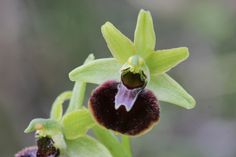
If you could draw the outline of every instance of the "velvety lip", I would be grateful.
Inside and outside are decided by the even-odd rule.
[[[92,94],[89,101],[89,108],[91,111],[95,120],[101,125],[108,129],[125,134],[133,136],[141,134],[145,132],[151,128],[159,120],[160,110],[159,103],[157,99],[151,91],[147,89],[143,89],[138,95],[136,100],[131,110],[128,113],[124,105],[121,106],[117,109],[115,109],[115,97],[118,91],[118,85],[121,83],[116,81],[110,80],[112,81],[107,81],[95,89]]]

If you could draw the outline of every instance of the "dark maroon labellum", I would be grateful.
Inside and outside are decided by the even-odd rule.
[[[58,149],[54,147],[54,142],[51,138],[47,137],[40,137],[37,142],[37,146],[34,146],[26,148],[16,154],[15,157],[58,157],[60,153]]]
[[[60,149],[58,149],[54,146],[54,142],[51,138],[47,137],[42,137],[38,139],[37,144],[38,148],[37,153],[37,157],[58,157],[60,153],[59,150]]]
[[[89,105],[90,110],[92,111],[93,115],[97,122],[108,129],[114,130],[123,134],[132,135],[138,135],[143,133],[149,130],[159,119],[160,111],[159,102],[151,91],[147,89],[143,89],[138,95],[136,100],[131,110],[127,111],[124,105],[121,106],[117,109],[115,109],[115,97],[118,91],[118,86],[120,83],[116,81],[107,81],[94,90],[90,98]]]

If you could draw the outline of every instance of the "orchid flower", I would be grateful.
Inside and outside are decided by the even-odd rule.
[[[159,101],[162,101],[170,103],[189,109],[193,108],[195,105],[195,99],[186,91],[173,79],[169,75],[165,73],[189,57],[189,52],[187,47],[183,47],[160,50],[155,50],[156,39],[152,17],[149,11],[141,10],[138,16],[137,23],[134,35],[134,43],[117,29],[114,25],[107,21],[101,28],[102,34],[113,57],[114,58],[109,58],[97,59],[85,65],[80,66],[70,72],[69,76],[72,81],[80,81],[101,85],[96,89],[95,89],[90,98],[89,107],[92,112],[95,119],[98,123],[106,128],[128,135],[137,135],[151,128],[159,119]],[[143,117],[139,115],[143,113]]]

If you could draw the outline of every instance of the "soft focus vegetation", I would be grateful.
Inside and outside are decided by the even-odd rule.
[[[163,49],[172,47],[187,46],[190,52],[190,58],[169,72],[176,80],[188,89],[189,93],[195,97],[197,104],[193,110],[186,110],[173,105],[161,103],[161,120],[159,125],[148,134],[133,140],[135,157],[168,157],[172,156],[181,157],[236,157],[235,147],[236,143],[236,104],[236,75],[235,71],[236,63],[236,2],[232,0],[210,0],[206,1],[172,0],[161,0],[157,1],[151,0],[144,1],[132,0],[121,0],[79,1],[73,0],[69,1],[23,0],[1,0],[0,5],[0,72],[1,76],[0,83],[0,148],[1,156],[11,156],[23,147],[28,145],[32,145],[33,137],[22,133],[30,120],[36,117],[48,117],[48,113],[55,97],[66,89],[71,89],[73,84],[68,77],[68,73],[78,65],[81,65],[89,53],[94,53],[96,58],[105,57],[111,57],[100,31],[101,25],[107,21],[111,21],[132,40],[138,11],[143,8],[151,11],[157,36],[157,49]]]

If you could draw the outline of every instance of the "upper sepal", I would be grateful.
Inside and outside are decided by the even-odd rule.
[[[122,63],[122,64],[126,62],[129,57],[135,54],[135,50],[134,45],[130,39],[129,39],[118,30],[114,25],[109,22],[106,22],[101,28],[102,33],[107,45],[113,56],[115,58],[119,61],[118,62]]]
[[[150,12],[142,9],[139,13],[136,26],[134,37],[134,43],[137,53],[138,54],[142,57],[144,57],[144,58],[149,54],[150,50],[154,50],[155,49],[156,39],[155,32],[154,30],[152,17]]]

